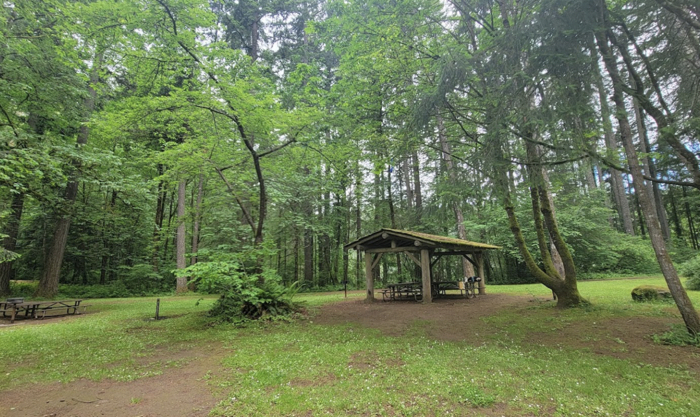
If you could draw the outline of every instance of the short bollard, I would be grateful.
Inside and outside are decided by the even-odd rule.
[[[156,307],[155,320],[159,320],[159,315],[160,299],[158,298],[156,303]]]

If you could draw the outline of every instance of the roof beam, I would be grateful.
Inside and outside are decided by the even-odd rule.
[[[390,253],[411,252],[418,252],[421,250],[415,247],[394,247],[392,248],[369,248],[365,250],[368,253]]]

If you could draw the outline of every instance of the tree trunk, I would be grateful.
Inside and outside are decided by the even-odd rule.
[[[416,217],[416,224],[420,224],[423,209],[422,202],[422,196],[420,176],[420,162],[418,154],[415,148],[412,152],[412,158],[413,162],[412,166],[414,189],[415,207]]]
[[[457,176],[452,158],[450,146],[445,133],[444,123],[442,118],[438,113],[437,117],[438,129],[438,135],[441,145],[443,157],[448,174],[453,186],[457,186]],[[453,198],[451,202],[451,206],[456,218],[456,225],[458,237],[463,240],[467,240],[467,235],[464,223],[464,216],[460,205],[458,199]],[[462,266],[464,277],[471,277],[475,275],[473,265],[463,257],[461,257]]]
[[[299,241],[300,241],[298,233],[295,233],[294,240],[294,265],[293,282],[299,282]]]
[[[302,210],[307,223],[304,227],[303,242],[303,254],[304,260],[303,281],[308,285],[312,285],[315,277],[314,262],[314,235],[311,222],[313,221],[314,211],[311,199],[305,199],[302,203]],[[310,169],[304,166],[303,171],[307,178],[310,174]]]
[[[640,151],[643,155],[642,160],[644,171],[651,178],[656,178],[656,173],[653,161],[648,155],[651,151],[650,143],[648,138],[646,125],[644,119],[644,114],[638,103],[637,99],[633,97],[633,108],[636,120],[639,144]],[[670,238],[670,230],[665,208],[662,201],[660,191],[657,183],[650,181],[645,181],[649,195],[653,196],[652,204],[657,214],[662,230],[662,235],[667,242]],[[634,79],[631,79],[631,84],[634,89]]]
[[[259,16],[257,11],[253,14],[252,19],[253,21],[251,27],[251,38],[250,55],[253,61],[257,60],[259,53]]]
[[[693,179],[693,187],[700,189],[700,162],[695,153],[686,147],[679,137],[674,117],[664,99],[663,92],[659,85],[653,70],[631,34],[627,31],[628,38],[634,42],[649,77],[661,109],[653,102],[649,98],[644,90],[643,82],[636,69],[633,61],[629,54],[626,42],[618,40],[612,32],[608,32],[608,38],[617,48],[630,75],[635,81],[633,89],[622,84],[618,85],[622,91],[627,93],[632,97],[637,100],[639,104],[656,123],[660,139],[665,141],[675,152],[680,161],[684,164]]]
[[[362,192],[362,182],[361,169],[358,161],[355,166],[355,200],[356,204],[355,211],[355,227],[356,239],[362,238],[362,198],[361,200]],[[356,285],[359,286],[361,281],[362,271],[362,260],[358,250],[357,252],[356,261]]]
[[[304,232],[304,282],[308,284],[312,284],[314,280],[314,242],[312,230],[308,228]]]
[[[683,231],[682,227],[674,190],[677,188],[670,186],[669,189],[668,194],[670,201],[671,210],[672,218],[676,235],[679,239],[683,237]]]
[[[554,237],[552,236],[552,232],[547,226],[547,230],[550,240],[549,249],[554,267],[559,275],[563,279],[567,278],[564,265],[564,261],[554,242]],[[539,165],[539,167],[533,167],[533,169],[537,169],[540,171],[536,174],[541,177],[542,184],[541,189],[547,200],[551,209],[551,214],[554,219],[556,219],[555,207],[552,194],[549,190],[549,186],[550,182],[548,177],[548,173],[543,165]],[[539,145],[535,145],[531,142],[527,142],[525,147],[529,147],[529,151],[532,155],[530,156],[536,161],[540,161],[543,151]]]
[[[374,175],[374,215],[373,219],[374,229],[377,230],[383,226],[383,220],[380,215],[382,208],[382,194],[383,194],[381,177],[376,172]],[[376,283],[381,276],[380,271],[380,265],[378,262],[374,267],[373,274]],[[377,168],[375,163],[375,170]]]
[[[616,106],[616,115],[620,128],[621,139],[626,153],[636,191],[646,221],[650,239],[660,266],[668,286],[689,332],[695,334],[700,333],[700,318],[685,290],[674,267],[666,248],[657,214],[653,207],[652,198],[645,187],[642,169],[633,141],[623,95],[622,82],[613,53],[608,44],[608,34],[604,30],[600,30],[595,33],[597,43],[613,85],[613,100]],[[604,0],[598,0],[599,10],[599,22],[607,26],[607,6]]]
[[[406,202],[409,212],[411,212],[413,208],[414,204],[414,196],[411,178],[411,168],[412,164],[410,162],[411,158],[407,157],[405,161],[402,164],[402,173],[404,177],[404,181],[406,189]]]
[[[162,181],[159,181],[157,189],[157,197],[153,236],[153,243],[152,264],[154,271],[159,272],[160,257],[159,253],[161,234],[163,224],[166,200],[167,198],[167,192],[162,190],[164,186]],[[158,176],[162,175],[164,169],[162,164],[158,164],[157,168]]]
[[[191,260],[191,265],[196,264],[198,260],[197,256],[200,233],[200,224],[202,216],[202,204],[204,191],[204,175],[200,174],[199,180],[197,186],[197,195],[194,207],[194,213],[192,237],[191,252],[192,253]]]
[[[388,201],[390,216],[391,226],[393,229],[397,229],[394,200],[393,198],[392,179],[392,172],[394,167],[390,166],[387,175],[387,185]],[[396,252],[395,260],[396,258],[397,271],[397,275],[401,276],[402,272],[401,259],[401,254]]]
[[[686,189],[685,187],[682,187],[682,192],[684,203],[684,207],[689,227],[689,232],[691,240],[692,245],[695,250],[700,249],[700,244],[699,244],[694,224],[694,220],[692,214],[689,202],[688,201]]]
[[[52,237],[39,284],[35,293],[36,297],[52,298],[57,294],[61,268],[66,247],[71,220],[71,211],[77,195],[79,186],[76,173],[80,167],[81,163],[78,159],[72,162],[74,173],[70,174],[71,178],[66,187],[63,206]],[[88,95],[84,103],[85,112],[84,116],[86,123],[94,110],[96,98],[96,91],[94,87],[99,80],[99,71],[102,65],[103,51],[96,54],[87,89]],[[84,123],[80,127],[77,139],[78,149],[87,143],[90,131],[88,126]]]
[[[2,247],[7,250],[13,252],[16,250],[16,246],[20,225],[24,202],[24,194],[20,192],[12,194],[12,200],[10,210],[10,215],[4,231],[5,237],[2,242]],[[10,282],[14,277],[14,269],[13,267],[14,261],[7,261],[0,263],[0,296],[5,296],[10,295]]]
[[[598,64],[598,55],[597,50],[594,45],[590,45],[591,56],[598,93],[604,132],[604,138],[606,146],[609,152],[617,154],[618,148],[612,127],[610,110],[608,104],[603,78],[600,72]],[[623,229],[628,235],[635,235],[632,217],[624,186],[622,173],[614,168],[610,168],[611,182],[611,193],[621,221]],[[612,158],[615,163],[620,162],[616,155]]]
[[[506,170],[495,168],[493,172],[494,184],[503,195],[503,203],[508,219],[510,229],[516,241],[517,246],[523,258],[528,269],[538,281],[550,289],[557,295],[557,307],[571,307],[589,303],[578,292],[576,271],[572,256],[559,231],[547,190],[547,186],[540,164],[540,156],[531,140],[525,141],[528,159],[528,166],[532,212],[541,258],[544,266],[544,270],[540,268],[529,250],[516,215],[510,192],[511,188],[509,176]],[[565,274],[564,278],[558,273],[554,265],[547,241],[547,230],[558,252],[561,256]],[[494,167],[501,167],[507,160],[501,151]],[[530,132],[531,137],[535,134]]]
[[[112,256],[110,248],[111,247],[110,240],[107,236],[107,229],[111,229],[113,225],[110,219],[104,219],[102,235],[103,245],[103,252],[101,258],[101,266],[100,279],[99,283],[103,286],[106,282],[107,276],[107,272],[110,262],[109,262]],[[111,193],[111,197],[105,205],[105,212],[111,215],[113,208],[116,205],[117,191],[113,190]]]
[[[176,234],[176,265],[178,270],[185,269],[186,267],[186,224],[185,210],[186,204],[186,182],[184,179],[179,182],[178,187],[177,214],[177,218],[178,222]],[[178,293],[183,293],[188,291],[187,282],[187,277],[183,276],[177,276],[176,291]]]
[[[550,259],[547,271],[541,270],[529,251],[516,215],[514,206],[511,199],[507,183],[507,173],[503,172],[497,175],[504,177],[498,180],[504,194],[504,208],[508,216],[510,229],[515,239],[516,243],[528,269],[535,277],[541,283],[553,291],[557,297],[557,307],[563,308],[576,306],[589,303],[580,295],[577,288],[575,271],[567,270],[567,279],[563,280],[557,276]],[[534,188],[531,194],[533,206],[533,211],[539,242],[544,241],[545,231],[541,217],[542,208],[540,206],[540,200],[546,201],[546,196],[543,200]],[[542,247],[540,242],[540,251],[545,259],[549,258],[547,247]],[[558,235],[558,229],[553,229]],[[574,265],[570,263],[569,269]]]

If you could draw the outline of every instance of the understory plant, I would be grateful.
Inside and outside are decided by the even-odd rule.
[[[176,273],[189,277],[189,283],[195,285],[200,292],[221,294],[220,298],[215,302],[208,314],[212,318],[223,322],[242,323],[252,320],[268,319],[272,320],[291,315],[299,310],[299,305],[292,300],[298,289],[297,282],[287,288],[283,285],[281,279],[274,270],[265,269],[261,272],[252,271],[244,267],[239,254],[215,254],[207,261],[202,261]]]
[[[684,277],[688,278],[685,285],[688,290],[700,290],[700,256],[696,256],[696,257],[680,265],[679,271]]]

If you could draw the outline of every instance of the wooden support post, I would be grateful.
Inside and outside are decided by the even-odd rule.
[[[485,294],[485,275],[484,262],[483,253],[480,252],[475,255],[476,260],[478,275],[481,279],[479,283],[479,295]]]
[[[413,253],[409,252],[404,252],[416,265],[420,267],[421,265],[420,261],[418,259]]]
[[[376,254],[371,265],[372,269],[376,268],[384,253],[380,253],[382,252]]]
[[[374,294],[374,282],[372,268],[373,261],[371,253],[365,252],[365,268],[366,280],[367,294],[365,302],[371,303],[375,301]]]
[[[430,255],[429,250],[425,249],[421,249],[421,263],[422,283],[423,303],[431,303],[432,301],[431,276],[430,271],[431,267],[430,262]]]

